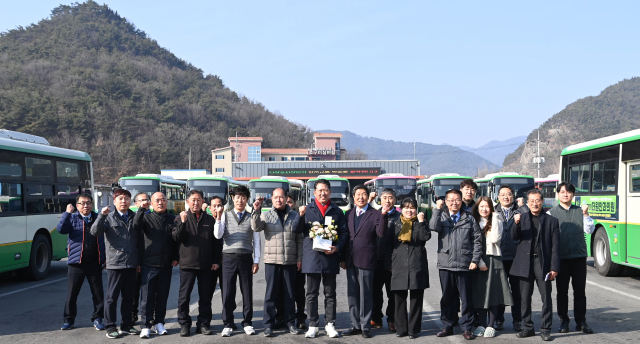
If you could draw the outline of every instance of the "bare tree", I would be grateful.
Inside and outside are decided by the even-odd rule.
[[[353,150],[347,150],[347,151],[344,155],[344,160],[366,160],[368,159],[368,155],[358,148],[357,148]]]

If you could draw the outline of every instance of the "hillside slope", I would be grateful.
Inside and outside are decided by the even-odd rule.
[[[640,77],[629,78],[606,88],[597,96],[586,97],[570,104],[564,109],[543,123],[540,127],[540,145],[541,155],[546,158],[546,163],[541,164],[541,176],[545,176],[559,172],[559,157],[562,149],[570,145],[640,128]],[[515,171],[528,174],[537,175],[537,165],[532,163],[532,158],[537,154],[537,128],[528,136],[527,141],[506,157],[503,166],[504,171]]]
[[[527,136],[520,136],[501,141],[493,140],[482,146],[475,148],[467,146],[457,146],[461,149],[472,152],[490,161],[499,166],[501,166],[505,157],[521,144],[526,141]]]
[[[121,176],[141,172],[160,173],[159,169],[184,168],[188,165],[188,151],[192,148],[192,168],[211,168],[211,149],[228,145],[228,136],[260,136],[264,138],[263,147],[286,148],[308,146],[312,140],[310,130],[269,111],[261,104],[240,96],[226,87],[217,75],[203,75],[203,71],[172,54],[107,6],[88,1],[84,3],[54,8],[50,17],[35,24],[0,33],[0,128],[44,136],[54,145],[86,151],[94,160],[96,182],[111,183]]]
[[[420,162],[420,172],[424,175],[453,172],[465,175],[475,176],[479,170],[483,172],[497,170],[499,168],[489,161],[475,154],[450,145],[435,145],[417,142],[415,156]],[[357,148],[367,154],[369,160],[383,160],[387,159],[396,160],[409,160],[414,158],[414,143],[379,139],[379,138],[361,136],[349,131],[321,130],[317,132],[340,133],[344,136],[341,141],[342,147],[348,150],[353,150]]]

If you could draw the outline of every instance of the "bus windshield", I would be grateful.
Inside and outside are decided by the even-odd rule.
[[[285,192],[289,192],[289,183],[285,182],[269,181],[258,181],[254,182],[250,182],[249,186],[251,194],[250,205],[252,206],[258,196],[264,198],[263,208],[268,208],[272,207],[271,197],[274,189],[279,188],[284,188]]]
[[[150,179],[121,179],[119,185],[124,189],[130,192],[132,199],[139,193],[146,193],[150,198],[153,193],[160,191],[159,186],[159,181]]]
[[[434,179],[433,182],[433,188],[434,202],[440,199],[444,200],[446,192],[453,189],[458,190],[460,189],[460,182],[465,179]]]
[[[513,188],[514,194],[515,199],[522,198],[526,201],[526,193],[530,190],[535,188],[535,184],[533,178],[497,178],[494,180],[495,186],[495,190],[499,190],[502,185],[506,184]]]
[[[214,196],[221,198],[224,206],[227,202],[227,182],[220,180],[188,180],[187,185],[189,190],[196,189],[202,191],[206,202],[209,203]]]
[[[386,188],[392,188],[396,193],[396,197],[398,202],[407,197],[411,197],[415,198],[416,186],[416,179],[401,178],[403,179],[378,179],[376,182],[377,192],[378,196],[382,194],[382,190]]]

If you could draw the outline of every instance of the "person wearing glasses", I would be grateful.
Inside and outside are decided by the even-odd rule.
[[[154,212],[143,212],[141,216],[143,224],[142,228],[140,270],[141,280],[141,318],[142,322],[140,338],[148,338],[153,330],[158,336],[168,333],[164,327],[167,303],[172,276],[172,268],[178,264],[178,244],[172,239],[172,230],[175,219],[175,215],[167,213],[167,197],[161,192],[157,192],[152,195],[150,205],[154,208]],[[148,210],[149,204],[143,200],[149,196],[144,194],[139,197],[140,207]]]
[[[437,265],[442,289],[441,308],[441,318],[444,328],[436,334],[439,338],[453,335],[453,324],[455,320],[457,305],[461,302],[461,310],[460,325],[463,331],[463,337],[467,340],[474,339],[472,331],[474,311],[472,299],[472,271],[477,269],[482,253],[482,231],[473,217],[467,212],[462,210],[462,191],[452,189],[446,192],[445,197],[447,208],[443,210],[443,200],[438,200],[429,224],[431,230],[438,233]]]
[[[114,211],[109,207],[104,207],[91,227],[91,235],[97,238],[104,236],[108,282],[105,303],[106,336],[112,340],[124,334],[140,334],[134,326],[132,311],[136,272],[139,262],[138,242],[140,234],[140,214],[146,210],[140,207],[136,214],[129,209],[131,202],[131,193],[123,189],[118,189],[113,193]],[[117,304],[120,294],[122,298],[121,305],[121,322],[120,331],[116,329],[117,313]]]
[[[76,199],[77,212],[72,204],[68,204],[56,229],[60,233],[68,236],[68,288],[64,311],[64,323],[60,330],[69,330],[73,328],[77,312],[77,299],[85,279],[87,280],[92,296],[94,310],[91,320],[96,330],[105,330],[102,318],[104,313],[104,298],[102,272],[105,259],[105,253],[104,236],[96,238],[90,235],[90,229],[97,217],[97,213],[93,211],[93,200],[90,194],[79,194]]]
[[[517,334],[517,338],[531,337],[535,335],[532,318],[532,310],[531,306],[534,284],[537,284],[542,301],[542,322],[540,327],[542,340],[548,341],[552,339],[550,333],[552,322],[552,286],[551,281],[557,276],[560,269],[560,259],[559,250],[560,232],[558,219],[542,211],[543,195],[539,189],[532,189],[527,192],[527,202],[528,210],[514,216],[516,224],[512,229],[511,236],[514,241],[519,241],[514,261],[510,270],[510,274],[518,278],[521,297],[521,309],[524,329]]]

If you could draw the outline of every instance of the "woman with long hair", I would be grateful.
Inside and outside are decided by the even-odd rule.
[[[395,221],[395,226],[388,229],[393,232],[392,239],[387,244],[390,252],[387,256],[386,268],[390,267],[392,272],[391,283],[391,289],[394,293],[395,307],[395,315],[396,337],[403,337],[408,335],[411,339],[416,338],[421,329],[422,317],[422,309],[424,290],[429,287],[429,281],[426,249],[424,244],[432,237],[423,213],[417,213],[417,201],[412,198],[406,198],[402,201],[400,221]],[[407,317],[407,296],[409,296],[410,304],[409,317]]]
[[[494,212],[493,201],[488,197],[479,197],[472,211],[472,215],[482,230],[483,253],[479,266],[479,271],[474,272],[473,287],[473,300],[475,309],[480,316],[480,326],[473,332],[474,336],[495,337],[494,323],[500,306],[507,306],[513,304],[511,293],[501,256],[500,245],[502,235],[509,235],[509,233],[503,233],[503,224]]]

